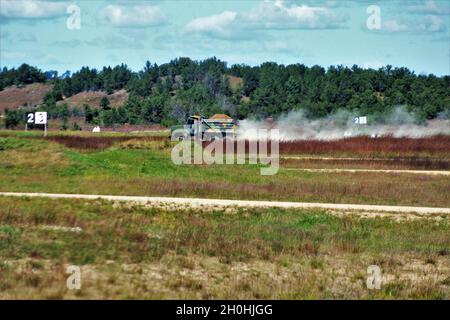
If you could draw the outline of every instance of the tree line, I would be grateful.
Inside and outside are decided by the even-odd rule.
[[[27,64],[22,64],[19,68],[15,69],[16,68],[9,69],[6,67],[2,68],[0,72],[0,91],[9,86],[15,85],[16,86],[20,86],[35,83],[42,83],[46,82],[47,78],[45,74],[40,70]]]
[[[53,85],[53,90],[45,98],[41,109],[49,111],[53,117],[65,118],[75,114],[84,116],[87,123],[104,125],[129,124],[160,124],[168,126],[185,122],[188,116],[194,114],[209,116],[215,113],[226,113],[236,119],[276,117],[292,110],[304,110],[310,118],[319,118],[343,109],[362,115],[383,115],[400,105],[417,116],[417,121],[435,118],[443,113],[449,113],[450,103],[450,76],[418,75],[407,68],[395,68],[389,65],[377,70],[358,67],[332,66],[326,69],[316,65],[311,67],[301,64],[282,65],[269,61],[258,66],[238,65],[227,66],[225,62],[214,57],[199,62],[188,58],[178,58],[161,65],[147,62],[141,71],[133,72],[124,64],[113,67],[105,67],[100,70],[84,67],[67,78],[46,80]],[[102,100],[101,107],[97,108],[88,105],[68,110],[67,105],[57,106],[58,101],[84,91],[103,91],[109,94],[122,89],[128,90],[129,98],[122,106],[112,108],[106,98]],[[0,89],[13,84],[18,85],[45,81],[45,74],[33,67],[23,65],[17,69],[3,69],[0,73]]]

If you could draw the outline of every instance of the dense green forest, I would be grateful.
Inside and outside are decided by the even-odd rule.
[[[22,64],[18,69],[12,69],[8,70],[5,66],[0,72],[0,91],[4,89],[5,87],[13,85],[19,86],[22,85],[30,84],[38,82],[42,83],[46,81],[46,76],[43,72],[36,68],[26,64]]]
[[[103,125],[124,124],[148,124],[159,123],[167,126],[183,122],[191,114],[209,116],[215,113],[226,113],[237,119],[252,117],[256,118],[275,117],[291,110],[303,109],[310,118],[322,117],[343,109],[367,115],[382,115],[401,105],[416,115],[418,121],[435,118],[440,114],[450,112],[450,76],[418,75],[407,68],[395,68],[388,66],[376,70],[357,67],[332,66],[327,69],[317,65],[309,67],[302,64],[284,65],[271,62],[264,63],[259,66],[235,65],[228,67],[226,63],[216,58],[211,58],[201,61],[195,61],[188,58],[179,58],[164,64],[158,65],[147,62],[141,71],[133,72],[124,64],[99,70],[84,67],[67,78],[47,80],[45,74],[38,69],[25,64],[17,69],[3,69],[0,73],[0,89],[13,85],[21,85],[37,82],[48,82],[54,85],[52,92],[46,96],[40,109],[49,111],[51,116],[66,119],[72,115],[85,117],[86,122]],[[70,109],[65,105],[55,105],[58,101],[84,91],[103,91],[109,94],[121,89],[126,89],[130,96],[125,104],[117,108],[111,108],[109,101],[103,98],[100,109],[86,105],[79,109]],[[6,118],[22,117],[13,111],[9,111]]]

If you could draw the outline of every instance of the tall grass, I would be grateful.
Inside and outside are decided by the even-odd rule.
[[[439,153],[450,153],[450,135],[440,135],[436,136],[416,139],[414,138],[406,138],[384,137],[379,138],[361,137],[346,138],[346,139],[330,141],[316,140],[310,140],[283,142],[279,145],[281,154],[313,153],[317,154],[335,152],[352,152],[360,154],[373,153],[387,153],[391,152],[408,153],[418,153],[422,152]]]
[[[388,136],[378,138],[362,137],[358,137],[346,138],[338,140],[309,140],[283,141],[279,143],[280,154],[318,154],[345,153],[362,155],[382,153],[428,153],[432,154],[439,153],[450,153],[450,135],[437,135],[437,136],[421,138],[399,138]],[[248,153],[250,142],[245,140],[245,152]],[[237,149],[237,142],[235,142],[233,149],[235,153]],[[203,146],[205,147],[211,143],[204,141]],[[227,150],[225,143],[222,150]],[[270,142],[267,149],[270,151]]]
[[[168,210],[135,205],[115,204],[105,201],[89,201],[69,199],[33,199],[0,197],[0,299],[15,298],[51,299],[58,298],[154,298],[220,298],[225,299],[298,298],[385,298],[448,299],[449,293],[448,271],[450,238],[448,219],[395,220],[387,218],[363,219],[350,215],[340,217],[318,210],[249,209],[230,212],[214,209],[192,210]],[[392,280],[382,284],[382,290],[371,292],[366,289],[367,266],[377,264]],[[82,289],[78,291],[67,290],[65,266],[73,264],[82,267]],[[404,278],[404,274],[411,275],[412,282]],[[68,231],[77,226],[81,232]]]
[[[412,154],[450,154],[450,135],[436,135],[436,136],[420,138],[398,138],[390,136],[386,136],[378,138],[371,138],[366,136],[358,137],[346,138],[338,140],[309,140],[283,141],[279,143],[280,154],[325,154],[340,153],[360,155],[380,154],[385,153]],[[67,147],[83,150],[101,150],[111,147],[113,144],[136,139],[143,141],[162,141],[171,139],[165,135],[140,136],[134,135],[124,135],[122,134],[117,136],[103,135],[94,136],[82,134],[52,134],[47,137],[48,140],[63,144]],[[27,134],[19,134],[23,138],[41,138],[41,136],[31,133]],[[7,133],[1,132],[0,136],[9,137],[19,135],[8,132]],[[249,141],[245,141],[245,153],[249,153]],[[234,141],[233,151],[236,152],[238,142]],[[202,144],[204,148],[212,142],[205,141]],[[228,151],[224,141],[223,151]],[[270,151],[270,142],[267,149]]]

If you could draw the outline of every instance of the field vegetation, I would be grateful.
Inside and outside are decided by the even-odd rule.
[[[84,137],[53,135],[46,139],[21,134],[17,136],[9,135],[0,139],[0,191],[103,194],[122,195],[168,196],[260,200],[272,200],[318,202],[351,203],[444,207],[450,207],[448,195],[450,188],[448,176],[436,176],[407,174],[361,173],[327,173],[295,171],[286,170],[291,168],[319,167],[320,160],[281,160],[281,170],[274,176],[260,176],[261,165],[174,165],[170,158],[172,143],[163,137],[148,136],[144,137],[106,134],[98,137]],[[363,164],[345,163],[345,167],[394,168],[448,170],[448,158],[445,146],[440,149],[429,149],[429,158],[402,161],[398,160],[381,162],[376,159],[365,158]],[[331,163],[323,167],[336,167],[337,163]]]
[[[0,299],[120,299],[318,299],[450,299],[450,221],[448,215],[382,214],[309,209],[305,210],[216,208],[208,207],[189,209],[173,206],[154,207],[96,200],[83,200],[0,197]],[[167,133],[124,134],[52,133],[45,139],[40,132],[6,132],[0,132],[0,191],[193,197],[210,198],[347,203],[449,207],[450,182],[448,176],[368,173],[319,173],[287,170],[291,168],[334,167],[395,168],[448,170],[449,149],[445,136],[433,140],[412,141],[390,138],[382,140],[360,138],[329,142],[322,141],[287,143],[282,148],[281,170],[274,176],[260,176],[261,165],[174,165],[169,157],[174,143],[167,140]],[[380,290],[367,290],[367,267],[375,264],[382,269],[382,286]],[[69,265],[80,266],[82,273],[82,290],[68,290],[66,284]],[[351,154],[359,160],[345,159]],[[347,152],[342,145],[353,151]]]
[[[275,298],[302,299],[318,298],[421,299],[448,299],[450,292],[449,272],[450,224],[447,216],[437,216],[412,220],[400,217],[361,218],[356,215],[337,216],[322,210],[241,209],[171,210],[99,201],[10,198],[0,197],[0,298],[58,299],[63,298],[182,298],[197,299],[226,298],[266,299]],[[381,291],[366,289],[367,269],[368,265],[378,265],[382,271],[383,279]],[[66,286],[68,264],[80,266],[82,271],[82,288],[78,291],[68,290]]]
[[[395,158],[403,157],[416,158],[443,158],[450,157],[450,135],[439,135],[423,138],[399,138],[388,136],[373,138],[364,136],[360,137],[345,138],[337,140],[310,140],[280,141],[279,150],[281,155],[327,156],[332,155],[346,157],[363,157],[369,160],[380,156]],[[170,140],[170,132],[166,131],[122,133],[118,132],[105,132],[93,134],[89,132],[71,131],[55,131],[49,133],[48,139],[79,150],[102,150],[117,142],[136,139]],[[42,138],[42,132],[38,131],[27,131],[29,132],[4,130],[0,132],[0,137],[9,137]],[[245,140],[245,152],[248,153],[249,147],[249,142]],[[203,148],[211,142],[204,141]],[[233,150],[237,150],[235,142]],[[224,142],[224,148],[226,152],[226,146]],[[270,141],[269,148],[270,153]]]
[[[420,138],[398,138],[390,136],[386,136],[377,138],[371,138],[366,136],[346,138],[335,140],[303,140],[281,141],[279,144],[279,151],[281,155],[301,155],[320,156],[327,155],[347,157],[363,157],[369,159],[379,157],[388,157],[393,158],[405,157],[416,158],[420,157],[424,158],[428,157],[437,158],[450,156],[450,135],[437,135],[435,136]],[[249,142],[245,141],[245,150],[248,154],[249,146]],[[205,147],[211,143],[206,141],[202,145]],[[237,143],[235,143],[233,150],[237,150]],[[226,143],[224,143],[223,150],[226,150]],[[268,149],[270,153],[270,141]]]

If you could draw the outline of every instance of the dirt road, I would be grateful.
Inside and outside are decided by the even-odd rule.
[[[364,205],[356,204],[341,204],[319,203],[286,202],[268,201],[225,200],[221,199],[176,198],[162,197],[126,196],[100,195],[72,194],[25,193],[16,193],[0,192],[0,196],[29,197],[34,197],[74,199],[85,199],[89,200],[102,199],[111,201],[128,202],[146,205],[171,207],[176,208],[213,208],[236,207],[256,207],[267,208],[271,207],[286,208],[319,208],[337,210],[347,210],[381,212],[414,213],[427,215],[428,214],[450,214],[450,208],[409,207],[405,206]]]

